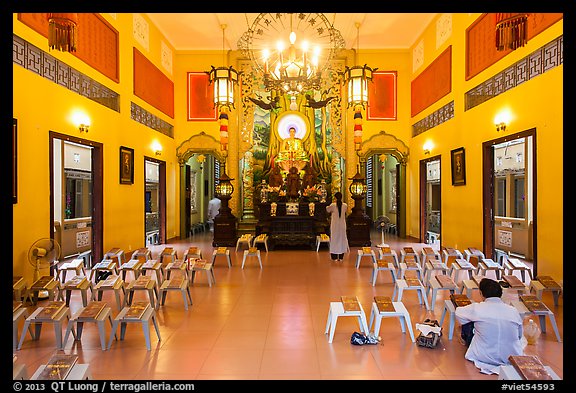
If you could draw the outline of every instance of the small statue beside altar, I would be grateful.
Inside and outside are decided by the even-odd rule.
[[[301,190],[303,190],[307,188],[313,188],[317,183],[317,178],[315,173],[312,167],[308,164],[307,164],[305,168],[305,173],[302,179]]]
[[[301,181],[300,176],[296,167],[291,167],[288,174],[286,176],[286,195],[289,200],[296,200],[299,196],[299,192],[301,188]]]
[[[294,167],[298,170],[302,170],[309,161],[309,157],[304,149],[302,140],[296,137],[296,130],[294,127],[290,127],[289,132],[289,137],[283,140],[278,154],[274,162],[285,170],[289,172],[290,168]]]
[[[283,177],[278,166],[275,166],[270,174],[268,179],[268,183],[270,187],[276,187],[280,188],[283,186],[284,182]]]

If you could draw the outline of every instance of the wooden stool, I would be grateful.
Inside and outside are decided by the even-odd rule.
[[[29,315],[28,309],[24,305],[13,311],[13,350],[16,350],[18,347],[19,338],[18,329],[19,321],[22,319],[26,320]],[[32,339],[34,339],[34,333],[31,326],[28,326],[28,331]],[[22,330],[22,335],[26,334],[26,330]]]
[[[442,286],[438,280],[432,278],[428,283],[426,294],[428,294],[432,289],[429,305],[430,303],[430,311],[434,311],[437,294],[440,290],[445,290],[450,292],[450,294],[454,294],[457,289],[455,283],[450,279],[453,285]]]
[[[63,284],[66,280],[67,272],[71,270],[74,271],[76,276],[80,276],[81,275],[86,276],[85,266],[84,263],[84,259],[78,258],[66,263],[60,264],[62,265],[56,267],[56,277],[61,276],[60,280]]]
[[[418,284],[412,285],[414,284],[409,283],[404,279],[398,279],[395,284],[395,286],[393,294],[392,299],[396,299],[396,301],[402,301],[403,292],[406,290],[416,290],[420,304],[424,304],[427,310],[429,310],[429,306],[425,292],[425,288],[418,279]]]
[[[216,258],[216,257],[221,256],[225,256],[227,260],[228,264],[229,269],[230,268],[232,267],[230,255],[230,250],[225,247],[219,247],[215,249],[214,250],[212,254],[212,259],[211,261],[214,266]]]
[[[75,340],[80,342],[83,330],[83,324],[86,322],[93,322],[97,324],[102,350],[107,350],[106,341],[107,334],[106,336],[105,322],[108,320],[112,328],[113,324],[111,313],[111,309],[109,306],[105,306],[96,317],[87,318],[81,316],[82,312],[85,310],[86,306],[79,309],[72,317],[69,321],[64,338],[63,345],[65,346],[68,340],[70,332],[74,330],[74,326],[76,323],[76,335]]]
[[[330,237],[326,234],[321,234],[316,236],[316,252],[320,251],[319,250],[319,248],[322,243],[326,243],[328,246],[329,248],[330,242]]]
[[[188,266],[190,271],[189,276],[190,280],[190,284],[194,283],[195,276],[197,272],[204,272],[206,275],[208,283],[210,287],[215,283],[215,278],[213,268],[213,263],[205,260],[199,259],[192,259]]]
[[[124,301],[124,306],[128,305],[128,306],[132,305],[133,297],[135,291],[138,290],[146,291],[148,293],[148,297],[153,309],[157,309],[159,306],[159,302],[156,302],[155,299],[159,300],[158,293],[158,287],[156,281],[152,280],[150,276],[142,276],[143,278],[147,278],[147,280],[135,280],[129,283],[127,288],[127,292]]]
[[[102,280],[95,285],[92,292],[92,299],[95,300],[102,301],[102,296],[104,291],[109,290],[113,290],[115,295],[118,310],[121,310],[125,301],[126,294],[124,282],[119,276],[109,276],[106,280]],[[120,295],[121,291],[125,298],[122,301]],[[111,285],[110,282],[114,282]]]
[[[552,292],[554,304],[554,306],[558,306],[559,297],[563,288],[546,287],[537,279],[534,280],[531,280],[530,285],[530,292],[534,291],[536,296],[540,300],[542,300],[543,292],[548,291]]]
[[[160,261],[153,259],[149,259],[141,266],[140,271],[141,269],[141,274],[146,275],[147,270],[148,271],[152,271],[155,273],[156,277],[156,281],[157,281],[159,285],[164,281],[163,274],[161,269],[161,265]]]
[[[160,332],[158,326],[154,307],[148,307],[141,318],[136,319],[124,318],[130,307],[124,307],[122,311],[114,318],[112,330],[108,345],[108,349],[110,349],[113,338],[116,338],[116,332],[119,324],[121,328],[120,340],[124,340],[126,331],[127,323],[141,323],[144,333],[147,349],[151,351],[150,325],[150,321],[152,321],[159,341],[161,341]]]
[[[372,305],[371,315],[369,325],[369,329],[371,329],[374,322],[374,328],[373,333],[375,336],[379,336],[382,318],[393,317],[397,317],[400,322],[402,333],[406,333],[406,326],[407,326],[410,336],[412,342],[415,342],[410,316],[405,306],[401,301],[392,302],[395,310],[394,312],[380,312],[375,301]]]
[[[377,275],[379,271],[390,271],[392,278],[393,283],[395,283],[397,279],[396,274],[396,270],[394,266],[393,259],[392,255],[387,255],[377,261],[374,265],[372,276],[372,285],[375,286]]]
[[[353,317],[357,318],[360,329],[364,334],[369,335],[369,329],[367,323],[365,313],[360,303],[360,311],[345,311],[342,302],[330,302],[330,306],[326,325],[325,334],[329,334],[329,338],[328,342],[332,343],[335,331],[337,321],[339,317]]]
[[[268,252],[268,235],[266,234],[260,234],[254,238],[252,243],[252,247],[257,247],[257,244],[264,244],[266,252]]]
[[[65,292],[65,296],[66,306],[70,306],[70,300],[72,291],[81,291],[82,303],[85,308],[88,303],[88,289],[92,290],[92,282],[88,280],[85,276],[77,276],[63,284],[62,291]],[[80,277],[84,279],[79,282],[74,280]]]
[[[165,280],[160,287],[160,291],[161,305],[164,305],[166,297],[168,291],[180,291],[182,295],[184,302],[184,306],[185,310],[188,310],[188,299],[191,306],[193,304],[189,288],[189,284],[185,277],[175,277],[170,279]]]
[[[260,254],[260,250],[253,248],[251,248],[247,250],[244,250],[243,255],[242,265],[241,267],[243,270],[247,257],[253,256],[257,257],[260,265],[261,270],[263,268]]]
[[[57,349],[63,349],[62,332],[63,322],[65,318],[67,323],[70,318],[70,311],[69,307],[65,306],[52,318],[43,318],[37,317],[44,308],[45,307],[38,307],[24,322],[23,332],[30,328],[30,324],[35,324],[35,332],[33,336],[33,340],[39,340],[43,323],[53,323]],[[17,349],[20,350],[22,346],[26,334],[22,334]],[[76,336],[75,331],[72,331],[75,338]]]
[[[491,259],[484,258],[479,260],[476,272],[476,274],[480,275],[487,276],[488,271],[493,271],[495,275],[496,280],[498,281],[504,273],[504,269],[498,264]]]
[[[508,274],[512,275],[515,270],[520,271],[521,277],[523,282],[526,282],[525,272],[527,272],[531,280],[533,280],[532,270],[523,262],[516,258],[509,258],[504,261],[504,271],[508,270]]]
[[[533,312],[527,309],[527,308],[521,300],[517,301],[514,300],[510,302],[519,312],[521,317],[523,318],[528,315],[534,315],[538,316],[539,320],[540,326],[542,333],[546,333],[546,317],[548,317],[556,336],[558,342],[562,342],[556,322],[555,317],[553,312],[546,307],[546,311],[537,311]]]
[[[253,236],[250,234],[244,234],[239,238],[238,239],[236,245],[236,251],[238,251],[239,246],[243,244],[245,244],[249,249],[251,246]]]
[[[358,248],[357,253],[356,268],[358,269],[360,265],[361,260],[363,257],[367,257],[371,258],[373,263],[377,263],[375,252],[369,247],[363,247],[359,249]]]

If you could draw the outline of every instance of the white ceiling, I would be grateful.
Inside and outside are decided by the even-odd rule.
[[[328,13],[324,15],[342,35],[348,49],[406,49],[413,45],[425,28],[438,14],[432,13]],[[225,49],[236,50],[238,40],[244,32],[248,30],[259,13],[147,13],[151,20],[176,50],[222,50],[223,31],[221,25],[227,25],[224,31]],[[356,26],[357,22],[361,23],[359,31]],[[356,41],[359,35],[359,46]]]

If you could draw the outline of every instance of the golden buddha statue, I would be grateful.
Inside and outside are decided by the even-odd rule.
[[[275,161],[283,169],[288,172],[290,168],[295,167],[299,170],[303,169],[309,160],[309,156],[304,149],[302,140],[295,136],[297,130],[293,127],[290,127],[289,132],[289,137],[283,140],[280,150]]]

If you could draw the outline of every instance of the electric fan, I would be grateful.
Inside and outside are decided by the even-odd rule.
[[[381,244],[377,245],[379,247],[384,247],[385,245],[385,233],[388,229],[390,225],[390,219],[386,216],[379,216],[376,221],[375,224],[378,229],[380,229],[381,233]]]
[[[40,269],[45,269],[50,268],[59,262],[61,248],[58,242],[53,239],[47,238],[43,238],[34,242],[28,252],[28,261],[34,268],[34,282],[40,278]],[[48,297],[48,291],[39,291],[38,298],[43,299]]]

